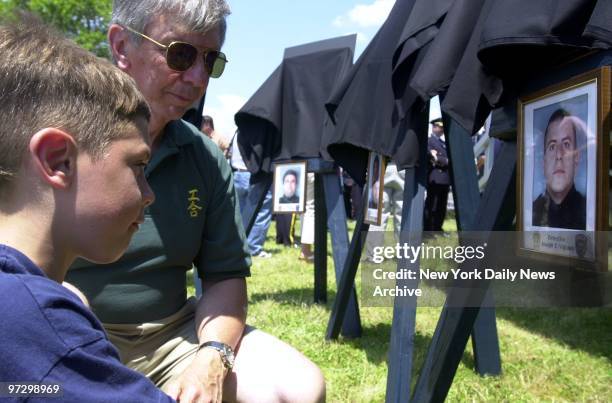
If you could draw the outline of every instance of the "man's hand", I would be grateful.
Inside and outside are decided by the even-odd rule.
[[[168,395],[181,403],[187,403],[196,402],[200,403],[217,402],[221,403],[223,392],[223,382],[227,371],[223,364],[219,352],[211,348],[202,348],[195,356],[193,361],[183,372],[180,376],[168,384],[166,391]]]
[[[434,163],[437,163],[438,159],[438,155],[437,157],[438,152],[436,150],[432,149],[431,151],[430,149],[430,153],[433,159]]]

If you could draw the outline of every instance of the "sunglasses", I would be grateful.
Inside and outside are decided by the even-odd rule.
[[[199,52],[196,47],[186,42],[174,41],[168,45],[164,45],[149,37],[129,27],[124,27],[129,31],[142,37],[152,42],[165,50],[165,56],[168,67],[176,71],[185,71],[192,67],[196,61]],[[217,78],[221,76],[228,61],[224,53],[213,49],[204,49],[203,52],[204,65],[208,73],[211,78]]]

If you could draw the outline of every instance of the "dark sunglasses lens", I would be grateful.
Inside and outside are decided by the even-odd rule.
[[[167,63],[169,67],[175,70],[180,71],[185,71],[189,69],[194,63],[196,59],[198,51],[195,47],[189,44],[185,43],[176,42],[168,46],[167,53]]]
[[[211,78],[219,78],[222,74],[224,70],[226,62],[226,57],[222,52],[214,51],[210,51],[205,54],[205,64]]]

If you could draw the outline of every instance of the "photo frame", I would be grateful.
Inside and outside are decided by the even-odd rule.
[[[519,98],[518,111],[517,229],[522,232],[518,247],[518,253],[530,257],[555,261],[591,270],[607,270],[607,239],[599,234],[609,229],[608,199],[609,195],[609,165],[610,127],[608,118],[610,110],[610,67],[606,66],[588,72]]]
[[[386,168],[386,162],[385,157],[381,154],[370,151],[368,158],[367,179],[366,184],[367,188],[366,197],[364,201],[364,222],[373,225],[381,225],[383,205],[384,176]]]
[[[273,213],[280,214],[303,213],[305,210],[307,170],[306,161],[286,161],[288,162],[274,163],[273,195]]]

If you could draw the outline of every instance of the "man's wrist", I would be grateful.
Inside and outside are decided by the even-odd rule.
[[[223,361],[220,354],[216,351],[212,349],[204,348],[198,350],[196,354],[196,361],[201,364],[205,364],[205,366],[215,365],[219,365],[221,368],[225,368]]]
[[[220,359],[224,367],[229,371],[233,368],[234,362],[234,352],[232,348],[228,345],[224,343],[215,341],[207,341],[199,345],[197,351],[199,353],[205,350],[211,351],[217,355]]]

